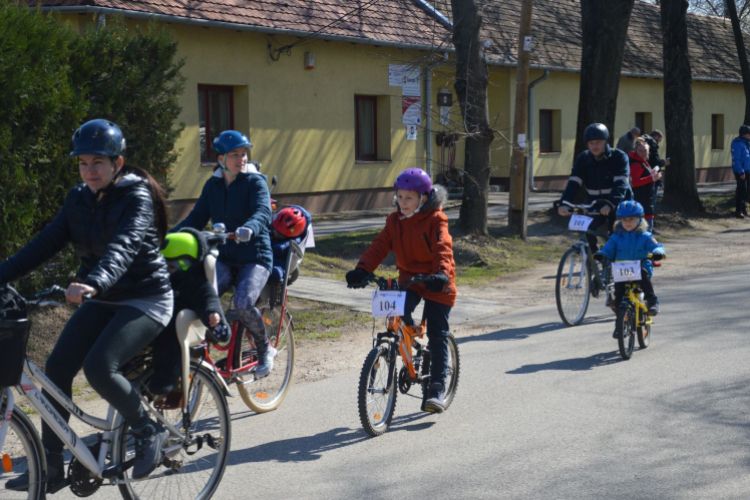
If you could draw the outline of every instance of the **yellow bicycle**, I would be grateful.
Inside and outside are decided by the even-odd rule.
[[[640,268],[636,272],[635,265],[640,266],[640,261],[632,261],[633,266],[625,266],[613,267],[613,275],[615,282],[626,282],[624,295],[617,312],[615,331],[621,356],[626,360],[631,358],[634,348],[636,336],[640,348],[644,349],[649,346],[651,337],[651,330],[653,323],[653,317],[648,314],[648,307],[644,298],[644,294],[637,281],[640,277]],[[647,258],[652,259],[654,254],[648,254]],[[629,280],[632,276],[633,280]]]

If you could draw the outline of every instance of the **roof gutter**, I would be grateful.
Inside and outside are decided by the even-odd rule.
[[[573,68],[543,65],[537,65],[531,64],[529,69],[536,70],[578,73],[582,72],[580,68]],[[743,83],[742,79],[733,79],[706,77],[693,77],[692,81],[723,83]],[[636,78],[650,78],[663,79],[665,75],[661,74],[638,73],[632,72],[621,72],[621,76]],[[491,66],[512,67],[516,67],[517,66],[515,62],[507,61],[487,60]]]
[[[121,15],[129,19],[152,20],[166,23],[188,25],[206,28],[210,28],[252,32],[273,35],[300,37],[310,36],[311,32],[307,31],[257,26],[237,23],[224,22],[170,15],[94,6],[68,6],[52,7],[42,7],[42,12],[57,12],[63,14],[90,14]],[[319,34],[315,38],[325,40],[390,47],[409,50],[433,50],[438,47],[430,45],[388,41],[352,36],[328,34]],[[455,48],[449,47],[440,48],[440,52],[455,52]]]

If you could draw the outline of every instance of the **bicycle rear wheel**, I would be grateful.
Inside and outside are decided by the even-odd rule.
[[[279,306],[273,309],[264,306],[261,311],[270,345],[276,349],[277,353],[274,362],[274,368],[268,376],[255,380],[254,375],[248,374],[246,382],[238,382],[237,387],[241,397],[247,406],[257,413],[264,413],[277,409],[286,396],[291,385],[293,375],[295,358],[294,329],[291,316],[285,307],[282,320]],[[251,338],[243,327],[241,333],[238,329],[238,335],[243,334],[242,342],[251,346]]]
[[[389,350],[387,345],[380,345],[370,351],[363,365],[360,377],[358,391],[358,406],[360,419],[364,429],[369,435],[374,437],[382,435],[388,428],[394,415],[397,395],[396,377],[395,372],[392,377],[390,387],[388,384],[389,374],[395,370],[395,361],[389,361]]]
[[[631,358],[634,348],[636,332],[635,329],[635,318],[632,308],[625,309],[620,309],[618,312],[616,322],[616,328],[619,350],[623,359],[628,360]]]
[[[583,321],[589,305],[591,280],[588,265],[581,252],[578,248],[570,248],[563,256],[559,265],[556,280],[556,303],[559,314],[564,323],[569,326],[574,326],[579,324]]]
[[[166,420],[181,431],[187,441],[180,445],[175,435],[170,435],[164,461],[148,478],[118,485],[122,496],[127,500],[165,499],[204,500],[211,498],[220,484],[228,461],[231,438],[231,424],[227,402],[222,388],[209,371],[201,366],[192,365],[191,370],[194,374],[188,396],[191,405],[198,400],[195,390],[201,390],[200,405],[190,408],[189,428],[185,429],[185,422],[181,408],[159,411]],[[114,437],[112,454],[115,464],[126,462],[135,456],[133,437],[128,433],[129,427],[125,422]],[[119,476],[119,480],[129,480],[129,470]]]
[[[0,480],[3,484],[1,497],[5,500],[37,500],[43,498],[42,472],[43,466],[42,448],[34,427],[30,420],[16,406],[12,413],[7,434],[0,450]],[[29,477],[29,486],[28,491],[16,491],[5,488],[7,481],[15,479],[28,472]]]

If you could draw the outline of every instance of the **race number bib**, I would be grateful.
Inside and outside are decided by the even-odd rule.
[[[583,215],[572,215],[569,224],[569,229],[573,231],[579,231],[583,232],[587,231],[594,218]]]
[[[385,291],[377,290],[373,292],[372,307],[372,314],[374,318],[403,316],[404,312],[406,295],[406,291]]]
[[[638,281],[642,279],[641,274],[641,262],[637,260],[635,261],[625,261],[612,263],[613,278],[615,282],[623,282]]]

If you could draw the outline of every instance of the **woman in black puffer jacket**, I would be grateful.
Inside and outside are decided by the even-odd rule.
[[[103,120],[93,120],[80,127],[73,136],[74,149],[70,156],[77,156],[81,176],[84,182],[70,190],[63,206],[52,222],[16,254],[0,264],[0,284],[16,280],[41,265],[70,243],[82,261],[75,280],[65,290],[68,303],[82,303],[85,295],[92,296],[72,316],[60,336],[46,364],[45,373],[66,395],[71,396],[73,378],[82,367],[91,386],[125,418],[136,437],[137,459],[131,474],[135,479],[147,476],[158,464],[168,431],[149,418],[130,382],[119,372],[120,368],[154,340],[172,318],[173,300],[166,263],[158,250],[167,230],[166,208],[161,187],[144,170],[124,165],[123,153],[125,141],[119,128],[113,123]],[[63,442],[43,423],[42,440],[47,451],[48,493],[54,493],[66,485],[63,457]],[[16,490],[28,489],[28,474],[7,482],[5,488]],[[70,414],[52,398],[47,397],[66,421]]]

